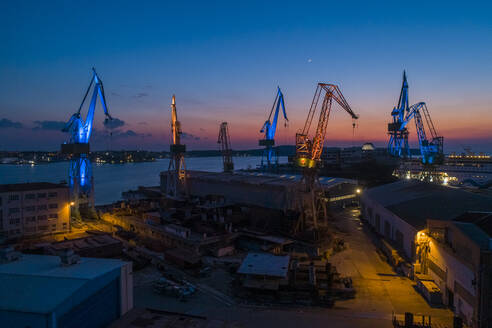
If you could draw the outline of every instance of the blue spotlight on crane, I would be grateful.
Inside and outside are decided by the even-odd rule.
[[[62,153],[70,155],[69,180],[69,185],[71,193],[71,200],[77,208],[82,204],[92,207],[94,205],[93,186],[92,168],[89,156],[90,149],[89,142],[92,130],[97,97],[99,95],[104,112],[106,117],[105,122],[112,119],[108,111],[102,82],[93,67],[93,75],[91,81],[80,106],[77,112],[73,114],[63,129],[64,132],[70,133],[70,139],[69,143],[62,144],[61,149]],[[94,88],[86,119],[81,118],[81,111],[87,97],[94,84]]]
[[[263,125],[259,133],[265,133],[265,138],[260,140],[259,141],[259,145],[265,147],[262,155],[261,166],[262,167],[270,168],[278,165],[278,154],[274,151],[273,147],[275,144],[275,136],[280,106],[282,107],[283,115],[286,122],[288,122],[284,102],[284,98],[282,92],[278,86],[276,97],[271,110],[268,118]],[[273,115],[273,121],[272,118],[272,113]],[[266,159],[266,163],[264,162]]]

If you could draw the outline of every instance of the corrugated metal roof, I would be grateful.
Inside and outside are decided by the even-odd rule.
[[[38,313],[48,313],[52,311],[74,293],[92,280],[121,267],[127,263],[120,260],[113,259],[81,258],[79,263],[68,266],[61,266],[59,256],[37,255],[31,255],[23,254],[20,260],[0,264],[0,309],[12,311],[20,311]]]
[[[402,180],[397,182],[369,189],[364,192],[363,199],[368,198],[378,203],[389,210],[402,219],[419,230],[425,227],[427,219],[447,220],[451,220],[464,213],[471,210],[478,211],[492,211],[492,198],[484,195],[469,192],[461,189],[448,187],[435,184],[416,181],[408,181]]]
[[[288,271],[290,259],[290,255],[280,256],[276,256],[272,254],[268,253],[248,253],[237,272],[241,274],[258,275],[273,276],[275,277],[286,278]]]
[[[489,235],[485,232],[479,227],[472,223],[460,222],[454,222],[455,226],[474,242],[478,244],[482,249],[489,249],[491,244]]]
[[[55,189],[64,188],[68,189],[68,186],[65,184],[57,184],[45,182],[39,182],[35,183],[28,183],[10,184],[6,184],[0,185],[0,193],[3,192],[18,192],[36,190]]]

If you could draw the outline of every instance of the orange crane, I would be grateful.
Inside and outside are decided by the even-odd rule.
[[[228,128],[228,122],[221,122],[217,143],[221,144],[221,150],[223,161],[223,168],[224,172],[231,173],[234,169],[234,165],[232,159],[232,153],[229,133]]]
[[[180,143],[180,138],[182,133],[181,129],[181,125],[178,120],[177,115],[175,95],[173,95],[172,98],[171,110],[172,118],[171,122],[172,138],[172,143],[170,146],[171,157],[168,168],[166,191],[167,195],[176,197],[178,194],[179,184],[181,184],[183,190],[186,191],[186,171],[184,158],[184,154],[186,150],[186,146]]]
[[[304,222],[308,221],[309,216],[314,228],[318,229],[317,220],[320,204],[323,208],[324,214],[326,218],[326,209],[325,202],[320,199],[319,194],[323,193],[318,187],[317,171],[322,153],[330,114],[334,100],[352,117],[353,121],[352,125],[355,130],[355,120],[359,118],[352,110],[345,99],[338,86],[334,84],[318,83],[309,111],[304,127],[296,135],[296,164],[303,169],[303,176],[301,182],[301,191],[297,191],[301,193],[300,212]],[[319,104],[321,105],[318,123],[315,134],[311,140],[308,136],[309,131]]]

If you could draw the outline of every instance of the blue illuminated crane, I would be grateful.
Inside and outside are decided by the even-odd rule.
[[[398,106],[393,109],[391,114],[393,118],[393,122],[388,124],[388,134],[391,136],[388,144],[388,153],[393,156],[398,157],[410,157],[410,149],[408,143],[408,131],[405,126],[407,124],[404,122],[406,113],[409,109],[408,92],[408,85],[405,70],[403,73],[403,79],[402,86],[398,103]]]
[[[262,157],[261,166],[264,167],[264,159],[266,159],[266,167],[270,168],[273,165],[278,165],[278,158],[277,154],[272,147],[275,145],[275,136],[278,118],[279,111],[281,106],[283,111],[283,115],[286,122],[288,122],[284,102],[284,98],[282,92],[278,86],[276,97],[271,110],[268,118],[263,125],[259,133],[265,133],[265,138],[260,140],[259,141],[259,145],[265,147]],[[272,113],[273,115],[273,121],[272,118]]]
[[[102,82],[93,67],[93,75],[91,81],[80,106],[77,112],[73,114],[62,131],[70,133],[70,139],[69,143],[62,144],[62,153],[70,155],[69,182],[71,193],[71,198],[77,208],[82,201],[91,207],[93,204],[93,184],[92,169],[89,154],[89,142],[92,130],[97,97],[99,95],[104,112],[106,116],[105,122],[112,119],[108,111]],[[94,88],[86,119],[81,118],[81,111],[87,97],[94,84]]]
[[[403,81],[398,106],[394,108],[391,114],[393,118],[393,122],[388,124],[388,131],[390,138],[388,145],[388,152],[395,157],[399,157],[406,158],[411,156],[410,149],[408,143],[408,137],[409,133],[407,127],[408,123],[414,118],[419,142],[419,147],[423,164],[438,164],[443,162],[443,136],[438,136],[425,102],[420,102],[409,107],[408,96],[408,85],[405,70],[403,76]],[[426,130],[422,114],[425,118],[425,122],[430,133],[430,141],[427,137]]]

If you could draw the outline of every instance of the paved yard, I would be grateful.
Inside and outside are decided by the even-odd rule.
[[[355,299],[337,302],[334,308],[330,309],[311,307],[261,307],[244,305],[226,295],[228,280],[226,273],[219,271],[210,278],[200,280],[197,284],[199,291],[184,303],[173,297],[158,295],[153,292],[151,282],[153,275],[152,268],[136,273],[138,284],[135,288],[135,307],[146,307],[206,316],[233,322],[238,322],[241,326],[258,328],[271,327],[295,328],[300,327],[376,327],[381,328],[392,327],[391,320],[392,312],[401,313],[407,311],[422,314],[431,315],[433,322],[445,323],[451,328],[452,313],[448,310],[432,308],[426,302],[414,289],[412,280],[396,275],[388,264],[380,257],[358,218],[359,210],[346,210],[339,214],[335,223],[341,227],[343,237],[348,245],[347,249],[335,255],[331,261],[343,275],[351,276],[357,291]],[[224,281],[223,286],[217,286],[217,278]]]

